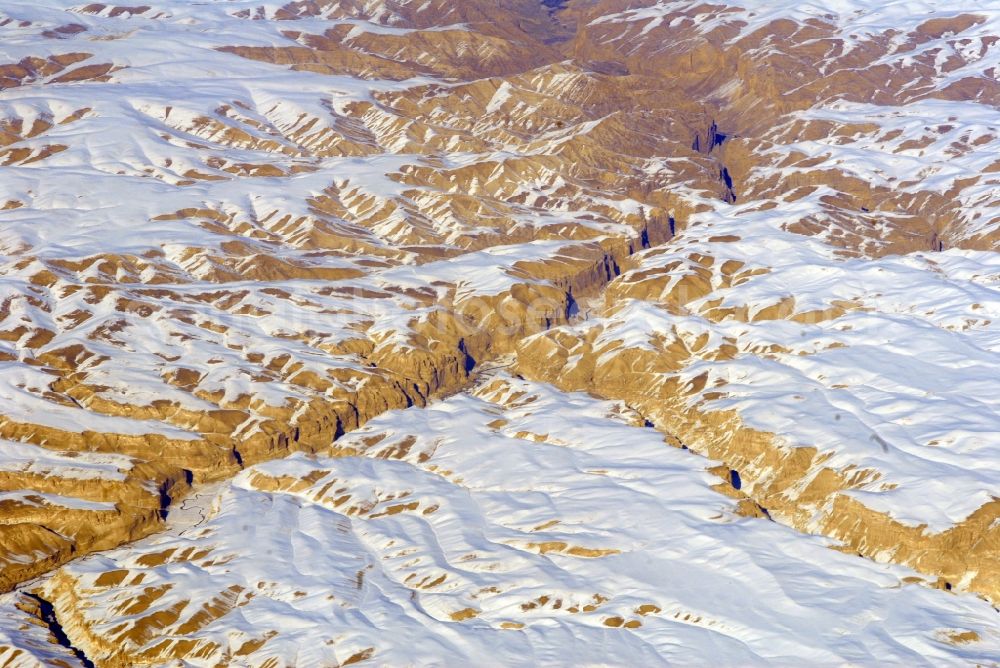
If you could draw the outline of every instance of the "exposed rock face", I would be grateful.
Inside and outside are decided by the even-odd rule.
[[[569,64],[537,39],[563,30],[533,2],[498,12],[468,6],[398,13],[337,3],[260,11],[220,5],[199,10],[180,3],[153,8],[90,7],[78,13],[81,28],[38,39],[64,13],[28,5],[11,7],[6,30],[38,54],[81,39],[96,43],[121,73],[86,90],[41,67],[45,94],[12,96],[3,105],[10,220],[2,239],[6,293],[2,308],[4,410],[0,419],[0,437],[64,452],[127,454],[129,468],[144,463],[149,498],[105,490],[97,500],[61,479],[57,465],[43,482],[21,476],[5,479],[5,489],[35,491],[115,505],[99,509],[48,497],[23,501],[4,518],[20,539],[5,541],[3,589],[78,553],[127,541],[154,529],[179,482],[219,479],[259,461],[320,447],[387,409],[409,406],[461,387],[475,362],[506,351],[522,336],[566,321],[575,297],[606,285],[628,254],[671,236],[665,208],[638,200],[632,190],[657,187],[635,142],[621,146],[632,130],[600,108],[600,77]],[[324,38],[292,29],[316,24],[311,15],[330,19]],[[329,68],[299,67],[302,52],[321,57]],[[84,528],[90,516],[105,527],[96,543]],[[393,84],[389,80],[418,76],[464,78]],[[444,45],[452,50],[425,66],[424,55]],[[303,44],[298,46],[243,46],[247,41]],[[232,74],[228,80],[204,74],[211,66]],[[175,79],[150,87],[170,67]],[[320,74],[288,75],[288,65]]]
[[[982,380],[968,365],[995,368],[998,363],[989,324],[978,316],[983,301],[995,300],[994,280],[1000,267],[994,254],[893,257],[877,261],[836,259],[837,250],[823,243],[794,241],[779,259],[768,258],[768,251],[795,237],[781,229],[790,216],[778,208],[756,213],[747,208],[732,216],[704,218],[697,225],[711,236],[708,241],[679,240],[669,248],[643,252],[635,267],[610,283],[596,317],[576,326],[555,328],[519,344],[517,371],[569,390],[584,390],[626,401],[680,444],[726,463],[745,482],[741,489],[776,518],[807,531],[837,537],[851,550],[875,559],[903,563],[941,579],[941,586],[966,588],[996,600],[1000,597],[998,501],[991,474],[983,475],[961,463],[984,446],[978,435],[998,414],[994,397],[975,389]],[[791,289],[795,281],[809,278],[808,292]]]
[[[850,656],[857,662],[985,659],[996,641],[995,612],[982,601],[912,585],[913,576],[828,549],[824,542],[765,520],[741,518],[742,494],[730,487],[730,499],[711,489],[719,482],[696,456],[664,445],[660,435],[624,406],[499,374],[486,374],[469,391],[426,407],[386,413],[338,440],[333,450],[320,457],[295,456],[251,467],[226,487],[196,525],[68,565],[47,581],[39,594],[55,608],[63,629],[97,666],[167,665],[176,659],[197,665],[324,666],[366,660],[378,664],[474,661],[488,655],[495,664],[515,665],[528,654],[546,662],[619,663],[622,656],[638,656],[652,663],[696,663],[707,648],[724,663],[773,663]],[[875,626],[857,608],[908,611]]]
[[[708,457],[736,511],[838,540],[842,550],[915,569],[926,581],[1000,602],[1000,405],[1000,290],[1000,12],[976,2],[850,3],[826,13],[790,0],[705,3],[682,0],[457,1],[358,0],[62,5],[14,0],[0,8],[0,484],[0,592],[94,550],[106,550],[162,530],[191,487],[240,477],[221,492],[220,524],[231,522],[239,503],[284,503],[296,493],[323,508],[325,494],[310,489],[335,466],[362,467],[328,460],[310,472],[298,455],[286,480],[261,463],[298,453],[420,460],[412,442],[394,456],[358,443],[366,423],[395,408],[422,407],[465,388],[481,365],[505,355],[524,378],[624,402],[677,444]],[[59,570],[44,586],[71,644],[108,667],[170,661],[295,665],[270,626],[240,640],[222,627],[257,584],[206,570],[206,613],[199,615],[164,593],[178,585],[155,564],[156,597],[127,549]],[[517,630],[531,621],[490,615],[476,596],[461,594],[431,618]],[[301,659],[318,664],[407,660],[384,646],[352,640],[352,648]],[[39,626],[13,631],[1,662],[58,661],[38,649]],[[579,545],[557,535],[517,549],[587,559],[590,550],[635,548]],[[211,545],[165,560],[212,569]],[[775,661],[785,656],[755,645],[731,661]],[[620,610],[597,620],[604,627],[635,629]],[[137,620],[111,629],[107,617],[128,609]],[[819,661],[864,659],[831,647]],[[511,658],[539,644],[510,645]],[[475,657],[475,643],[449,656]]]

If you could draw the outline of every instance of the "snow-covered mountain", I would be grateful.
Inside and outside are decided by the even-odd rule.
[[[1000,659],[1000,142],[1000,6],[966,0],[792,2],[655,0],[315,0],[288,2],[154,0],[139,6],[5,0],[0,18],[0,591],[0,666],[297,666],[495,663],[867,665],[872,662],[991,665]]]

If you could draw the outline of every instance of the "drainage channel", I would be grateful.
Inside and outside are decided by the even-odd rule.
[[[194,484],[186,496],[166,508],[163,529],[130,544],[139,545],[148,540],[155,540],[166,533],[176,534],[203,523],[210,515],[212,503],[227,481],[214,481],[210,483]],[[36,617],[42,621],[50,632],[53,640],[73,654],[84,668],[96,668],[96,664],[84,652],[74,645],[59,621],[53,604],[28,589],[48,578],[49,573],[44,573],[31,580],[22,583],[13,590],[37,603],[38,609]],[[602,305],[603,290],[609,282],[619,275],[620,270],[615,262],[614,270],[609,272],[596,294],[588,294],[574,297],[572,287],[566,286],[567,308],[567,324],[577,324],[586,320]],[[511,353],[492,356],[466,369],[468,376],[467,380],[459,386],[437,396],[438,401],[466,391],[484,377],[501,370],[508,370],[516,364],[516,355]],[[648,234],[644,231],[642,235],[642,242],[636,250],[652,247],[648,242]],[[80,555],[79,559],[88,559],[102,552]],[[118,549],[130,543],[125,543],[113,549]],[[672,235],[664,243],[668,243]]]
[[[55,641],[61,646],[72,652],[81,663],[84,668],[96,668],[95,664],[89,659],[83,651],[73,645],[59,622],[53,605],[48,601],[33,593],[25,592],[25,596],[35,601],[39,607],[38,618],[46,625]]]

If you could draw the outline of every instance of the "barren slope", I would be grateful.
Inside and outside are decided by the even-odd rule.
[[[168,532],[68,566],[1,601],[0,666],[56,661],[43,620],[59,619],[59,639],[101,665],[313,665],[473,660],[493,651],[499,663],[568,661],[566,646],[603,647],[579,661],[692,663],[709,653],[729,662],[841,662],[1000,661],[994,605],[1000,600],[1000,255],[1000,11],[978,2],[805,3],[756,1],[572,0],[553,10],[536,1],[350,0],[282,3],[157,1],[145,7],[10,0],[0,10],[0,589],[7,590],[83,554]],[[217,497],[206,521],[188,529],[176,520],[189,489],[230,479],[198,498]],[[520,377],[492,376],[465,390],[480,367],[504,355]],[[613,418],[608,405],[534,382],[622,402]],[[316,623],[331,630],[327,647],[310,641]]]

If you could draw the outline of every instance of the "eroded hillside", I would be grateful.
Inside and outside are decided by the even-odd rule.
[[[0,586],[5,591],[89,552],[128,546],[71,563],[1,601],[0,666],[91,660],[97,665],[315,665],[473,660],[493,651],[502,663],[568,661],[567,646],[604,647],[579,661],[696,661],[710,650],[730,662],[784,662],[808,652],[818,664],[884,659],[998,661],[995,605],[1000,601],[1000,329],[1000,83],[1000,11],[973,2],[847,3],[829,10],[801,3],[727,0],[717,5],[668,0],[478,1],[159,2],[138,6],[10,1],[0,8]],[[193,486],[208,503],[196,522],[177,522]],[[334,629],[310,649],[302,620]],[[865,613],[887,626],[883,637],[867,630]],[[516,376],[481,371],[501,359]],[[737,612],[744,599],[758,600],[759,615]],[[398,629],[390,640],[370,628]]]

